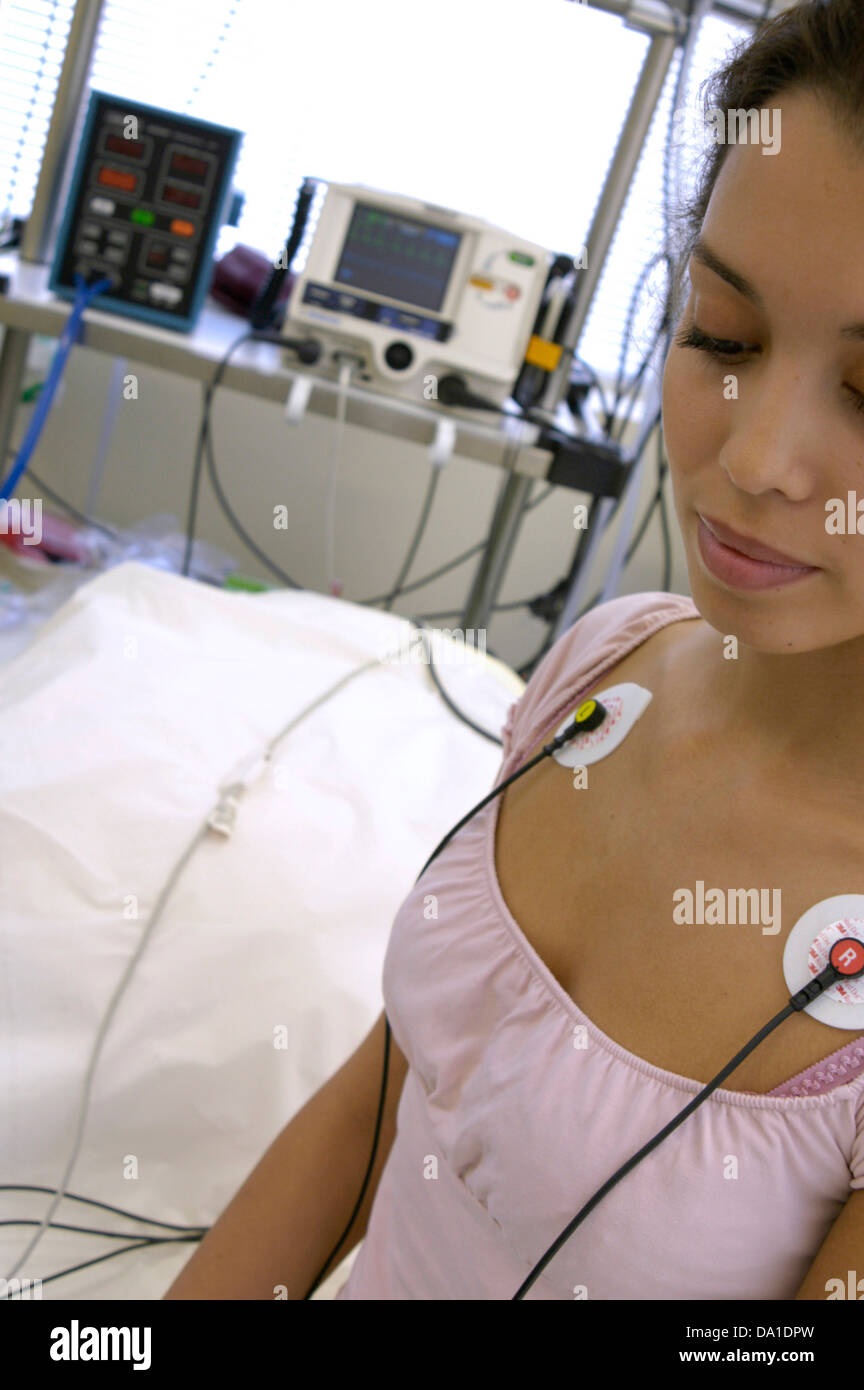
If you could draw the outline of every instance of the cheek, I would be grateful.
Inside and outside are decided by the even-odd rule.
[[[664,440],[673,476],[695,472],[702,465],[716,459],[723,443],[724,404],[721,373],[711,376],[703,370],[695,352],[673,347],[668,355],[664,373],[662,403]]]

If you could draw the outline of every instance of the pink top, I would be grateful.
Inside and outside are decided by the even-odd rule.
[[[494,868],[494,834],[501,797],[496,797],[456,835],[405,900],[393,923],[383,967],[383,997],[393,1036],[409,1063],[393,1143],[355,1264],[336,1298],[368,1300],[510,1300],[534,1265],[597,1188],[685,1106],[704,1084],[653,1066],[609,1039],[572,1001],[527,941],[504,903]],[[526,1295],[526,1299],[791,1300],[852,1189],[864,1188],[864,1039],[850,1042],[766,1095],[720,1088],[607,1194],[550,1262]],[[650,591],[615,599],[585,614],[548,652],[504,724],[504,759],[495,786],[525,761],[527,752],[627,654],[668,623],[700,617],[690,598]],[[588,1047],[575,1045],[575,1026],[587,1029]]]

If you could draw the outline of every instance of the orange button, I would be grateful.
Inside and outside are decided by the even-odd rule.
[[[105,166],[101,166],[97,181],[102,185],[114,187],[127,191],[134,191],[136,184],[136,174]]]
[[[195,229],[194,224],[184,220],[178,219],[173,219],[170,224],[169,231],[173,234],[190,237],[194,235]]]

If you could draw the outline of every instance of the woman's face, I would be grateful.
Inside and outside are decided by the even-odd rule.
[[[782,94],[773,104],[781,108],[779,152],[763,154],[760,144],[736,144],[727,152],[700,234],[709,255],[739,279],[738,288],[696,253],[689,262],[690,293],[664,369],[663,424],[676,510],[685,545],[693,600],[710,626],[764,652],[806,652],[864,637],[864,161],[844,144],[824,107],[810,94]],[[741,559],[706,534],[699,517],[786,556],[786,568],[774,569]],[[830,499],[841,499],[846,519],[849,492],[856,494],[846,534],[833,534],[835,509],[825,510]],[[722,358],[679,341],[693,331],[722,342]],[[855,530],[859,498],[861,535]]]

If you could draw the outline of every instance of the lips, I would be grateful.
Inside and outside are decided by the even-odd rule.
[[[703,523],[721,543],[754,560],[797,568],[813,568],[800,560],[784,554],[756,541],[743,536],[711,518],[700,514]]]

